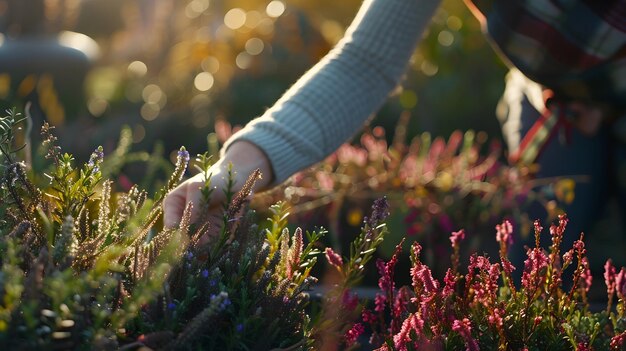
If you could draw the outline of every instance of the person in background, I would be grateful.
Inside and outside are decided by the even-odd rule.
[[[621,204],[621,218],[626,218],[626,0],[605,1],[589,0],[466,0],[467,4],[478,19],[493,45],[510,67],[505,90],[497,110],[508,149],[510,163],[539,164],[539,177],[587,175],[588,181],[577,185],[575,201],[566,210],[571,220],[568,232],[588,231],[602,210],[610,192],[617,195]],[[255,190],[263,190],[281,183],[294,173],[323,159],[362,128],[367,119],[378,110],[401,80],[417,44],[439,4],[440,0],[366,0],[343,38],[322,60],[303,76],[268,110],[230,138],[223,148],[220,159],[210,170],[215,188],[220,188],[229,162],[237,171],[237,183],[240,187],[252,171],[258,168],[264,173]],[[183,182],[168,195],[164,202],[165,225],[173,227],[179,222],[186,204],[199,202],[203,176],[198,175]],[[480,90],[467,92],[467,98],[480,98]],[[217,190],[212,199],[216,205],[223,200]],[[195,210],[191,219],[198,217]]]

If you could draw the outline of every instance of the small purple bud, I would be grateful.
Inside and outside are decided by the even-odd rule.
[[[236,327],[236,331],[239,333],[243,332],[244,329],[243,324],[239,323],[241,324],[237,324]]]
[[[178,153],[178,157],[184,161],[185,162],[189,162],[190,158],[189,152],[185,150],[179,150]]]
[[[208,270],[204,269],[201,273],[202,277],[207,278],[208,278],[209,274]],[[215,283],[214,282],[213,279],[211,282]]]
[[[170,310],[175,310],[176,308],[176,304],[173,302],[171,302],[167,304],[167,309]]]

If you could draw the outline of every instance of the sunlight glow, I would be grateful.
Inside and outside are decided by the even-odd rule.
[[[274,0],[269,3],[266,8],[266,13],[271,17],[278,17],[282,15],[284,13],[285,9],[285,5],[282,1],[276,0]]]
[[[212,74],[208,72],[202,72],[197,75],[196,76],[194,80],[194,86],[200,91],[206,91],[210,90],[213,86],[214,82],[214,78]]]
[[[234,30],[241,28],[245,24],[246,20],[246,12],[239,8],[234,8],[229,10],[224,17],[224,24],[229,28]]]

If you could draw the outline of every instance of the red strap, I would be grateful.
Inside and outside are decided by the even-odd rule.
[[[553,93],[549,90],[545,90],[544,95],[545,107],[540,116],[530,129],[524,136],[520,143],[518,150],[509,156],[509,162],[516,164],[516,163],[529,164],[534,163],[546,146],[558,131],[564,132],[565,142],[570,144],[571,140],[571,125],[566,116],[567,110],[564,104],[560,101],[553,100]]]

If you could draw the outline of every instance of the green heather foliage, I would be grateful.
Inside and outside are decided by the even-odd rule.
[[[22,120],[12,112],[0,119],[1,185],[0,226],[0,349],[129,350],[144,347],[169,350],[228,349],[258,350],[279,349],[312,349],[332,338],[338,341],[356,315],[338,313],[329,324],[318,316],[330,314],[323,311],[311,317],[308,313],[309,295],[305,292],[317,279],[309,275],[323,249],[318,241],[326,231],[305,232],[298,228],[291,233],[287,226],[287,207],[280,203],[269,207],[271,217],[265,227],[258,226],[247,206],[248,197],[259,172],[253,173],[237,194],[233,192],[233,169],[227,189],[213,189],[207,170],[212,161],[205,155],[199,155],[196,167],[205,173],[205,186],[202,191],[205,206],[213,191],[224,191],[227,198],[221,218],[201,218],[196,224],[189,223],[191,204],[186,209],[179,227],[175,229],[161,228],[162,198],[183,178],[190,156],[184,148],[179,151],[174,171],[166,186],[154,197],[135,186],[126,192],[115,192],[111,181],[101,176],[115,171],[102,168],[116,163],[105,161],[102,148],[97,148],[85,164],[79,167],[72,156],[61,152],[49,124],[42,128],[47,157],[53,165],[48,184],[40,189],[30,179],[27,165],[18,161],[14,149],[13,132]],[[359,246],[350,258],[351,268],[344,282],[335,286],[324,300],[324,305],[342,308],[339,299],[342,293],[361,279],[365,263],[382,240],[386,208],[383,200],[378,207],[381,211],[364,224]]]

